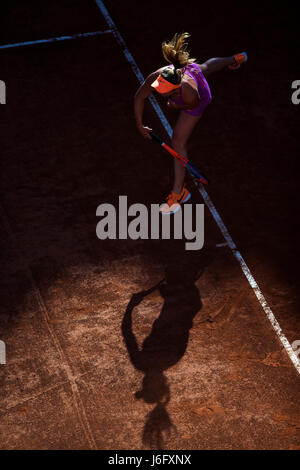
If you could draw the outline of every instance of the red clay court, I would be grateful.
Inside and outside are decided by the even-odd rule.
[[[12,1],[4,7],[0,52],[0,78],[6,85],[6,104],[1,106],[1,199],[0,228],[2,263],[0,315],[0,340],[6,344],[6,364],[0,364],[0,449],[300,449],[299,352],[291,347],[299,340],[299,107],[291,103],[292,82],[300,78],[300,71],[296,59],[296,23],[292,9],[272,9],[251,2],[233,10],[221,2],[174,2],[171,8],[157,0],[108,0]],[[133,111],[133,97],[143,77],[165,64],[161,51],[161,41],[184,29],[191,34],[191,54],[202,60],[246,50],[250,59],[239,71],[223,71],[209,79],[214,99],[189,140],[189,156],[212,180],[207,192],[198,191],[191,179],[187,180],[193,203],[205,203],[205,244],[201,251],[185,251],[183,240],[99,240],[96,235],[96,207],[105,202],[117,205],[119,196],[128,195],[128,203],[160,203],[171,186],[173,160],[154,143],[143,139],[136,129]],[[174,126],[177,115],[155,96],[163,115],[158,115],[152,102],[145,103],[144,123],[170,143],[166,125]]]

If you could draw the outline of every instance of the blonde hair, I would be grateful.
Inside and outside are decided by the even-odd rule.
[[[197,58],[191,58],[190,53],[187,49],[188,45],[187,40],[191,35],[187,32],[183,32],[181,33],[176,33],[170,41],[164,41],[162,44],[162,52],[164,57],[166,61],[174,65],[175,70],[186,66],[191,63],[195,62]]]

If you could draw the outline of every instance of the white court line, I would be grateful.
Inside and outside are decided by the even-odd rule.
[[[271,309],[266,302],[265,298],[241,254],[238,250],[225,225],[204,187],[200,184],[198,188],[205,202],[223,235],[234,256],[239,263],[243,272],[254,292],[259,302],[267,316],[277,335],[299,374],[300,372],[300,361],[293,350],[291,345],[284,334]],[[144,82],[144,78],[132,55],[131,55],[125,42],[119,32],[115,24],[101,0],[95,0],[114,36],[121,47],[126,58],[131,66],[132,69],[141,84]],[[150,95],[149,99],[159,117],[169,136],[171,138],[173,131],[155,98]]]
[[[57,42],[66,40],[70,40],[79,38],[88,37],[106,34],[113,32],[110,30],[106,30],[104,31],[100,31],[81,33],[69,36],[64,36],[45,39],[15,43],[10,44],[0,45],[0,49],[16,48],[16,47],[33,45],[46,43]]]

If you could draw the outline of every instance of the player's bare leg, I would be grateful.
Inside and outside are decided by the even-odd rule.
[[[181,111],[174,129],[171,143],[172,147],[175,150],[185,157],[188,158],[187,142],[195,126],[199,120],[201,116],[193,116],[188,114]],[[185,175],[185,168],[181,166],[179,162],[175,161],[174,164],[174,178],[173,191],[178,194],[182,191]]]
[[[206,78],[213,73],[220,71],[228,67],[234,69],[239,68],[240,64],[247,61],[248,58],[246,53],[245,52],[227,57],[220,57],[212,58],[208,60],[204,63],[199,66]]]

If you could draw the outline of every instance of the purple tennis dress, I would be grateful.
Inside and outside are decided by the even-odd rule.
[[[195,116],[201,116],[208,105],[212,101],[212,97],[211,93],[210,88],[199,65],[196,63],[191,63],[186,66],[184,73],[194,79],[197,84],[198,88],[199,98],[200,96],[200,102],[198,106],[189,110],[182,110],[186,113]],[[180,95],[178,99],[174,100],[170,97],[169,99],[178,105],[184,105],[182,97],[182,85],[179,89],[180,91]],[[170,66],[174,67],[173,65]]]

